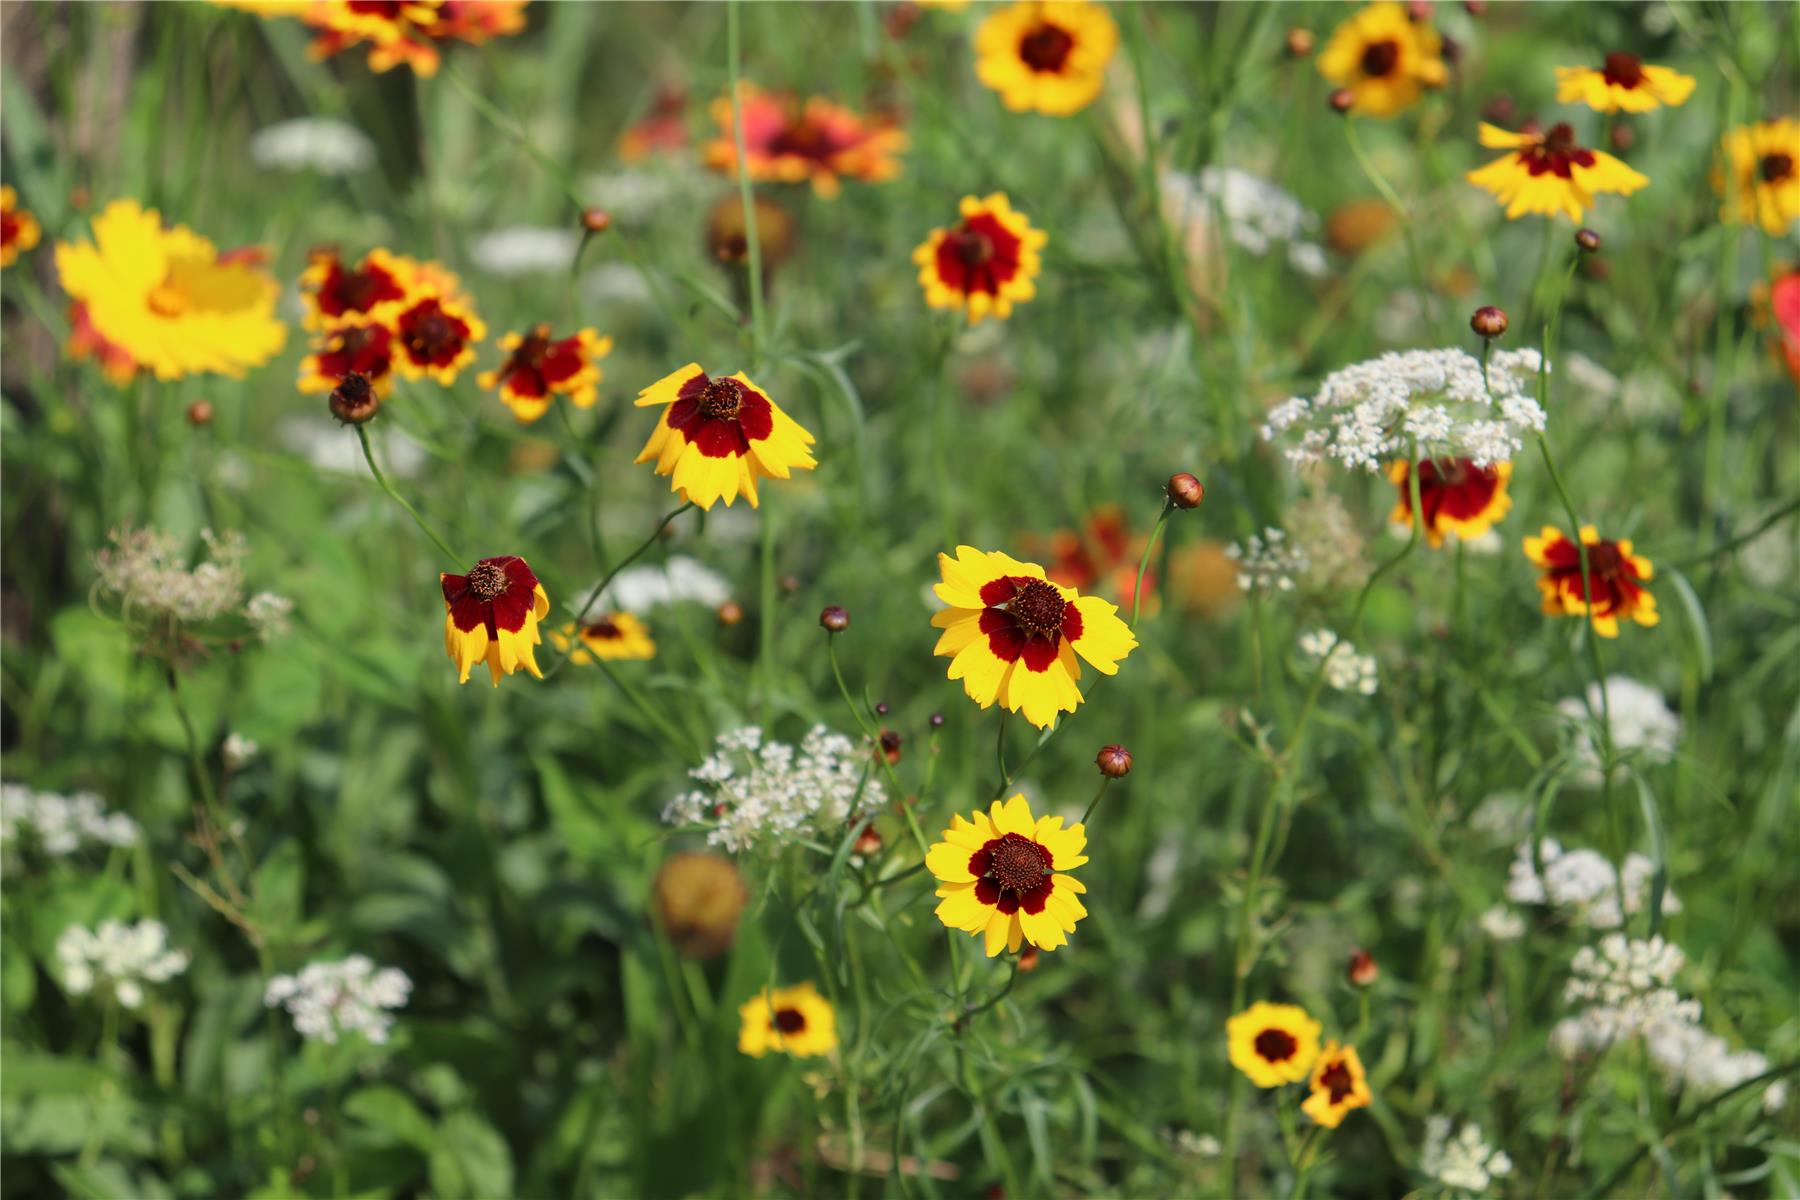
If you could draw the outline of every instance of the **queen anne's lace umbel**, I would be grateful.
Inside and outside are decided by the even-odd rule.
[[[144,999],[144,984],[164,982],[187,969],[190,959],[187,952],[168,948],[168,929],[158,920],[144,920],[128,925],[118,920],[107,920],[93,930],[77,925],[66,928],[57,940],[55,951],[65,989],[72,995],[84,995],[97,990],[109,994],[126,1008],[137,1009]]]
[[[270,980],[265,991],[265,1006],[282,1007],[291,1015],[296,1029],[304,1038],[334,1044],[345,1034],[360,1033],[372,1043],[386,1043],[394,1019],[390,1011],[405,1006],[413,986],[407,974],[396,967],[377,968],[371,959],[357,953],[337,962],[313,962],[294,975],[279,975]]]
[[[71,854],[85,842],[111,847],[124,847],[136,844],[142,831],[129,815],[109,811],[98,797],[87,792],[68,795],[36,791],[16,783],[0,784],[0,845],[8,845],[23,834],[32,837],[44,852],[57,858]]]
[[[884,788],[872,777],[874,751],[820,725],[809,730],[799,747],[765,738],[760,727],[747,727],[721,734],[715,741],[715,752],[689,774],[704,786],[679,794],[664,809],[663,820],[675,825],[710,825],[707,842],[737,854],[766,839],[808,830],[840,835],[853,817],[876,810],[886,803]]]

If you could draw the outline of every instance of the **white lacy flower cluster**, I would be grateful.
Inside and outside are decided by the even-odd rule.
[[[339,961],[310,963],[296,975],[279,975],[269,981],[265,991],[265,1006],[285,1008],[292,1018],[297,1032],[307,1039],[334,1044],[345,1034],[360,1033],[372,1043],[386,1043],[394,1019],[390,1011],[405,1006],[413,985],[404,971],[391,967],[379,968],[365,955],[356,954]]]
[[[96,795],[85,793],[66,795],[34,791],[17,783],[0,784],[0,846],[12,843],[21,832],[31,834],[45,853],[60,857],[74,853],[85,840],[112,847],[134,846],[142,835],[138,824],[126,814],[110,812]]]
[[[1305,276],[1319,277],[1329,269],[1323,249],[1310,237],[1320,224],[1317,215],[1305,208],[1295,197],[1270,181],[1240,169],[1225,167],[1207,167],[1197,174],[1163,171],[1161,184],[1170,219],[1177,229],[1208,228],[1216,210],[1227,238],[1255,256],[1264,256],[1276,245],[1284,245],[1289,265]]]
[[[476,237],[470,247],[470,258],[481,271],[498,276],[509,277],[540,273],[569,272],[581,240],[576,230],[559,227],[520,226],[497,229]]]
[[[1577,924],[1596,929],[1619,929],[1624,918],[1644,910],[1655,865],[1646,857],[1635,852],[1628,854],[1618,873],[1603,855],[1588,848],[1565,851],[1555,839],[1545,839],[1540,849],[1545,873],[1541,879],[1533,862],[1530,840],[1518,845],[1505,892],[1514,904],[1547,905],[1566,911]],[[1666,914],[1682,911],[1674,890],[1665,888],[1660,909]],[[1624,914],[1620,912],[1620,891],[1624,896]]]
[[[1564,1001],[1571,1003],[1583,1002],[1610,1011],[1606,1021],[1626,1033],[1635,1033],[1665,1021],[1696,1022],[1700,1013],[1699,1003],[1682,997],[1670,986],[1686,961],[1680,949],[1659,936],[1646,939],[1630,939],[1620,932],[1605,935],[1597,946],[1583,946],[1571,962],[1572,975],[1565,986]]]
[[[1493,1181],[1510,1175],[1514,1166],[1508,1155],[1501,1151],[1490,1148],[1480,1127],[1472,1122],[1464,1124],[1454,1137],[1450,1134],[1454,1123],[1446,1116],[1434,1115],[1427,1119],[1425,1140],[1420,1155],[1420,1169],[1428,1177],[1462,1194],[1475,1195],[1486,1192]]]
[[[1673,1085],[1685,1086],[1703,1094],[1716,1093],[1737,1086],[1766,1072],[1770,1065],[1765,1055],[1752,1050],[1732,1050],[1724,1038],[1691,1024],[1669,1023],[1650,1029],[1645,1036],[1646,1050],[1666,1079]],[[1762,1102],[1764,1109],[1773,1112],[1785,1106],[1789,1094],[1786,1081],[1776,1080],[1763,1091]]]
[[[1375,657],[1357,653],[1353,644],[1341,639],[1332,630],[1318,629],[1301,635],[1297,642],[1301,651],[1316,663],[1323,662],[1326,683],[1337,691],[1372,695],[1378,690],[1378,672]]]
[[[1234,543],[1226,549],[1225,556],[1238,564],[1237,584],[1245,592],[1284,592],[1293,590],[1296,577],[1308,567],[1308,560],[1304,551],[1288,542],[1282,529],[1269,527],[1260,535],[1252,535],[1243,543]]]
[[[1624,675],[1614,675],[1605,680],[1604,701],[1599,685],[1588,685],[1585,703],[1581,697],[1564,698],[1556,707],[1574,726],[1572,750],[1583,780],[1598,779],[1602,760],[1593,729],[1594,722],[1608,719],[1613,749],[1620,755],[1634,755],[1647,763],[1666,763],[1673,757],[1682,732],[1681,718],[1669,709],[1660,692]]]
[[[721,576],[695,559],[685,556],[673,556],[663,565],[634,566],[621,571],[596,600],[595,611],[625,611],[640,615],[659,607],[690,601],[716,608],[731,598],[729,585]]]
[[[292,601],[264,591],[245,602],[243,562],[249,549],[242,535],[231,531],[221,536],[204,529],[205,560],[190,568],[185,563],[180,544],[171,534],[152,528],[117,528],[110,533],[111,546],[93,556],[101,589],[117,598],[126,617],[144,619],[171,618],[177,621],[200,622],[234,614],[244,617],[264,639],[285,630]]]
[[[1292,465],[1302,467],[1333,458],[1349,468],[1374,471],[1415,451],[1418,457],[1469,458],[1479,467],[1510,460],[1523,448],[1523,438],[1545,428],[1545,412],[1529,394],[1542,360],[1537,350],[1503,350],[1491,354],[1485,384],[1479,360],[1460,349],[1396,351],[1328,375],[1313,398],[1292,398],[1272,410],[1261,434],[1268,442],[1293,432],[1298,438],[1284,453]]]
[[[371,140],[355,127],[340,121],[322,118],[295,118],[265,126],[251,137],[249,147],[252,159],[258,167],[277,170],[312,171],[325,175],[342,176],[369,168],[375,163],[376,151]]]
[[[96,990],[108,990],[124,1007],[136,1009],[144,999],[143,984],[163,982],[186,970],[190,960],[187,952],[168,948],[168,929],[159,921],[146,919],[129,925],[115,919],[102,922],[95,931],[79,925],[67,927],[59,937],[55,949],[65,989],[72,995],[84,995]]]
[[[1364,557],[1364,540],[1354,520],[1341,499],[1331,492],[1319,492],[1295,502],[1286,514],[1286,527],[1291,533],[1294,545],[1306,562],[1298,581],[1305,590],[1321,593],[1357,590],[1365,581],[1370,571]]]
[[[678,825],[712,824],[707,841],[736,854],[761,841],[809,829],[830,835],[841,833],[852,818],[879,808],[887,802],[883,787],[870,776],[873,766],[872,751],[821,725],[812,727],[798,747],[764,738],[761,728],[752,726],[728,732],[716,738],[715,752],[689,774],[705,786],[678,795],[664,808],[663,821]]]

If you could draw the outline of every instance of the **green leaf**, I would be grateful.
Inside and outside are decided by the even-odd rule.
[[[415,1148],[428,1155],[432,1152],[436,1137],[432,1121],[404,1092],[392,1086],[379,1085],[359,1090],[344,1101],[343,1108],[345,1115],[376,1133],[386,1135],[386,1140]]]
[[[1694,649],[1701,680],[1711,681],[1714,671],[1714,656],[1710,626],[1703,605],[1688,580],[1679,570],[1668,568],[1665,573],[1679,600],[1686,620],[1685,627],[1689,634]]]
[[[511,1195],[513,1190],[513,1165],[508,1145],[494,1128],[473,1112],[461,1111],[447,1116],[438,1128],[436,1144],[430,1153],[429,1172],[431,1187],[445,1200],[490,1200]]]

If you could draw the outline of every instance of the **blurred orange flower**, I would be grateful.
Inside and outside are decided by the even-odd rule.
[[[802,103],[792,96],[767,93],[745,80],[738,88],[738,103],[743,115],[745,153],[752,180],[794,183],[810,181],[817,195],[829,199],[839,194],[841,178],[880,183],[897,177],[901,169],[894,155],[906,147],[906,134],[885,121],[866,117],[816,95]],[[721,134],[704,147],[706,165],[728,173],[736,172],[737,156],[732,102],[728,95],[715,101],[711,110]]]

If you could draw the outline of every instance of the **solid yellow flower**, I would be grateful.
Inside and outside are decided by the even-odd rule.
[[[1305,1079],[1318,1054],[1321,1026],[1299,1006],[1258,1001],[1245,1011],[1230,1018],[1227,1023],[1228,1051],[1231,1063],[1246,1074],[1257,1087],[1271,1088]]]
[[[1364,1068],[1354,1047],[1329,1041],[1318,1055],[1312,1071],[1309,1096],[1302,1104],[1302,1111],[1320,1125],[1336,1129],[1350,1110],[1368,1106],[1372,1101],[1372,1092],[1368,1084]]]
[[[1643,627],[1660,623],[1654,597],[1641,584],[1653,578],[1653,565],[1648,558],[1635,554],[1631,540],[1612,541],[1600,538],[1594,526],[1583,526],[1578,532],[1587,552],[1587,580],[1583,583],[1580,550],[1557,527],[1544,526],[1539,537],[1525,537],[1523,544],[1527,557],[1542,570],[1538,582],[1544,613],[1555,615],[1587,615],[1592,608],[1591,620],[1595,633],[1610,638],[1618,636],[1618,617],[1624,615]]]
[[[41,227],[32,213],[19,207],[15,189],[9,185],[0,185],[0,268],[11,266],[21,253],[31,250],[38,244],[41,236]]]
[[[1502,461],[1482,468],[1467,458],[1425,459],[1419,460],[1420,511],[1427,541],[1434,548],[1440,547],[1450,533],[1465,542],[1483,535],[1510,510],[1513,501],[1507,491],[1513,464]],[[1392,462],[1387,474],[1398,490],[1398,501],[1389,521],[1403,528],[1411,528],[1412,518],[1410,471],[1407,461]]]
[[[938,555],[942,580],[933,590],[948,607],[932,616],[932,625],[943,630],[933,654],[951,658],[947,678],[963,680],[966,694],[984,709],[998,702],[1040,728],[1050,726],[1060,712],[1073,712],[1081,702],[1079,657],[1104,675],[1116,674],[1119,663],[1139,644],[1113,604],[1049,581],[1042,566],[964,545],[957,548],[956,557]]]
[[[584,622],[579,626],[568,624],[552,633],[552,639],[559,651],[568,651],[573,643],[578,643],[570,656],[570,662],[580,665],[599,659],[608,661],[652,659],[657,649],[647,627],[632,613],[618,612],[600,616]]]
[[[960,205],[961,222],[949,229],[935,229],[913,254],[927,303],[933,308],[959,308],[966,311],[972,325],[990,315],[1002,319],[1010,317],[1013,305],[1035,297],[1035,279],[1041,270],[1040,253],[1048,234],[1033,228],[1027,216],[1012,209],[1005,194],[996,192],[984,198],[965,196]]]
[[[521,423],[531,423],[544,416],[556,396],[563,396],[577,408],[591,408],[597,401],[602,372],[597,361],[610,352],[613,342],[590,328],[583,328],[570,337],[556,338],[548,325],[538,325],[527,334],[509,333],[498,344],[509,356],[499,368],[478,376],[478,385],[485,390],[499,390],[500,397]]]
[[[543,678],[534,658],[534,647],[542,642],[538,626],[551,607],[547,594],[524,559],[511,555],[480,559],[467,575],[439,574],[446,606],[445,639],[446,652],[458,670],[460,683],[467,683],[473,665],[486,662],[496,688],[502,676],[512,674],[522,667],[535,677]]]
[[[1578,222],[1599,192],[1628,195],[1649,184],[1650,180],[1613,156],[1576,145],[1572,127],[1562,122],[1544,132],[1531,127],[1515,134],[1483,122],[1480,127],[1480,145],[1516,151],[1481,168],[1467,173],[1466,178],[1507,206],[1506,215],[1509,220],[1528,214],[1552,215],[1561,212]]]
[[[157,211],[128,199],[115,201],[92,220],[93,240],[58,244],[55,257],[62,285],[72,300],[83,304],[88,321],[99,336],[164,381],[207,372],[237,377],[277,355],[286,341],[286,328],[274,315],[281,287],[264,269],[256,252],[221,255],[211,242],[181,225],[165,228]]]
[[[1664,106],[1674,107],[1685,103],[1695,89],[1696,79],[1667,67],[1645,64],[1636,56],[1622,52],[1608,53],[1602,68],[1556,67],[1558,83],[1557,101],[1564,104],[1581,103],[1596,111],[1642,113]]]
[[[1081,0],[1027,0],[996,11],[982,22],[975,35],[978,79],[998,94],[1009,111],[1034,111],[1055,116],[1068,116],[1084,108],[1098,96],[1104,83],[1106,69],[1117,48],[1118,34],[1115,23],[1102,5]]]
[[[1722,221],[1734,224],[1756,223],[1770,236],[1783,236],[1800,218],[1800,120],[1786,117],[1731,129],[1724,135],[1721,146],[1724,168],[1713,171],[1713,188],[1725,201],[1720,213]]]
[[[958,813],[926,855],[926,866],[939,882],[937,916],[949,928],[984,936],[986,954],[991,958],[1004,949],[1015,953],[1025,941],[1044,951],[1064,945],[1086,911],[1079,898],[1087,889],[1067,872],[1087,862],[1085,827],[1079,823],[1064,829],[1062,816],[1033,817],[1028,801],[1020,793],[1003,802],[995,801],[987,813],[976,810],[967,821]]]
[[[835,1013],[829,1002],[818,993],[810,981],[793,986],[764,991],[740,1006],[740,1031],[738,1045],[740,1052],[759,1059],[771,1050],[797,1057],[813,1057],[829,1053],[837,1047]]]
[[[741,372],[729,377],[710,378],[698,363],[690,363],[642,390],[635,404],[640,407],[664,405],[656,427],[635,462],[656,461],[655,474],[673,476],[670,489],[704,510],[723,498],[728,508],[741,493],[754,508],[760,504],[755,483],[760,478],[789,479],[793,470],[811,470],[817,465],[809,450],[815,439]]]
[[[1331,84],[1348,89],[1354,98],[1350,113],[1380,117],[1390,117],[1417,102],[1424,89],[1442,87],[1449,77],[1442,56],[1442,38],[1428,21],[1412,21],[1403,5],[1384,0],[1361,9],[1338,26],[1316,62],[1321,73]]]

